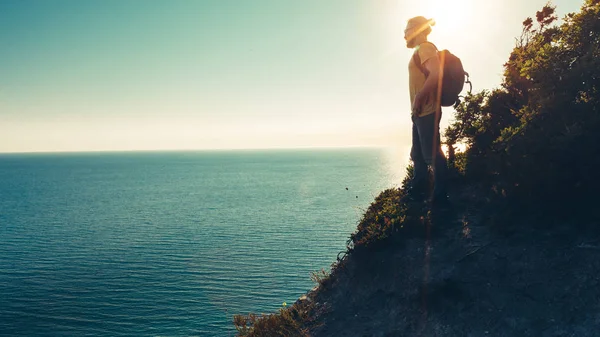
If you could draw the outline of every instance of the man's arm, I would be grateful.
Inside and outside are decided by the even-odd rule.
[[[429,74],[423,86],[423,87],[419,93],[427,97],[433,92],[437,89],[439,78],[440,61],[437,55],[436,55],[429,58],[423,65],[428,70]]]
[[[439,80],[440,70],[440,61],[437,54],[430,57],[424,62],[423,66],[428,70],[429,74],[422,88],[415,97],[413,107],[413,113],[419,114],[422,108],[426,103],[431,94],[436,92]]]

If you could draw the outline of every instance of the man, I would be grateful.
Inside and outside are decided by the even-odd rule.
[[[414,48],[417,55],[412,57],[409,63],[409,85],[412,108],[412,142],[411,157],[414,167],[414,177],[409,190],[409,194],[413,199],[422,200],[428,196],[429,180],[428,165],[432,166],[434,174],[434,190],[430,201],[432,205],[445,205],[447,201],[447,164],[446,159],[441,149],[439,127],[441,112],[440,96],[437,83],[441,83],[441,65],[436,46],[426,40],[431,32],[431,28],[434,24],[432,20],[419,16],[409,20],[406,27],[404,36],[408,48]]]

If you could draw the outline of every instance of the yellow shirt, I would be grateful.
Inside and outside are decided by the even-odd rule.
[[[423,73],[415,63],[412,56],[409,62],[409,89],[410,93],[411,107],[418,92],[423,88],[426,78]],[[423,64],[432,57],[437,56],[437,49],[432,43],[423,43],[416,48],[415,53],[418,53],[422,64]],[[425,116],[434,113],[436,110],[436,106],[435,91],[427,98],[425,105],[421,109],[419,117]]]

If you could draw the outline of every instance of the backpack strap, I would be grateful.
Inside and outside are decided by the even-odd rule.
[[[418,47],[413,54],[413,61],[420,71],[424,74],[426,78],[429,76],[429,71],[422,65],[420,57],[418,51]],[[437,47],[433,43],[429,42],[425,42],[423,43],[428,43],[434,46],[434,47],[437,51]]]

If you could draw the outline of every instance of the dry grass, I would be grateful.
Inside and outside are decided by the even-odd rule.
[[[309,318],[312,305],[304,302],[302,303],[297,303],[289,307],[282,307],[277,314],[264,314],[258,315],[254,314],[244,315],[234,315],[234,324],[238,332],[238,336],[250,337],[257,336],[263,336],[300,337],[309,336],[308,329],[304,327]]]

